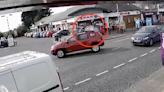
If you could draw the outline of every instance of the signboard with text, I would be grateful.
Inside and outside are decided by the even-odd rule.
[[[84,16],[79,19],[79,21],[91,20],[95,18],[93,15],[87,15],[89,16]]]

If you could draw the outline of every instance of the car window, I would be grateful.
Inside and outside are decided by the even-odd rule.
[[[78,36],[79,38],[79,40],[83,40],[88,38],[88,35],[87,34],[83,34]]]
[[[91,38],[92,37],[96,36],[96,34],[94,33],[90,33]]]
[[[152,33],[152,32],[154,28],[155,27],[149,27],[151,26],[147,27],[143,27],[136,32],[141,33]]]
[[[68,40],[69,44],[71,42],[75,42],[76,41],[74,37],[72,37]]]
[[[153,32],[157,32],[158,31],[156,27],[153,29]]]

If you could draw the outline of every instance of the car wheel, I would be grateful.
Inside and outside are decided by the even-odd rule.
[[[62,50],[58,50],[57,53],[57,57],[60,58],[61,58],[65,57],[65,52]]]
[[[92,47],[92,51],[94,52],[98,52],[100,50],[100,46],[94,46],[96,47]]]
[[[153,39],[150,39],[149,46],[152,46],[153,44]]]

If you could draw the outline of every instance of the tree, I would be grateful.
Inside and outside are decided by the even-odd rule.
[[[48,16],[50,16],[52,12],[51,13],[51,9],[41,9],[41,10],[27,11],[22,13],[21,17],[22,19],[23,24],[24,22],[25,27],[27,27],[29,29],[31,25],[32,25],[36,22],[40,20],[42,18]]]

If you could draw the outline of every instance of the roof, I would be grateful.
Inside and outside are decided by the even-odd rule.
[[[24,63],[32,59],[41,58],[49,55],[40,52],[34,51],[25,51],[17,53],[2,57],[0,57],[0,70],[7,67],[8,66],[12,66],[22,63]]]
[[[120,12],[123,11],[128,11],[141,10],[140,8],[134,5],[120,4],[118,6]],[[116,6],[117,7],[115,4],[102,4],[104,5],[101,4],[99,5],[95,6],[97,7],[101,7],[109,10],[109,11],[116,12],[117,10]]]
[[[36,25],[40,25],[40,23],[47,24],[48,24],[53,21],[54,18],[56,18],[61,14],[63,14],[61,13],[63,12],[59,13],[48,16],[43,18],[34,24]]]
[[[80,5],[79,5],[69,8],[63,12],[59,13],[46,17],[42,18],[42,19],[35,23],[35,25],[39,25],[41,21],[42,22],[45,22],[42,24],[47,24],[51,22],[54,22],[63,20],[71,18],[72,17],[68,16],[70,14],[81,9],[88,8],[92,8],[96,6],[97,5],[82,5],[84,6]]]
[[[74,17],[72,16],[68,16],[79,11],[81,11],[85,9],[96,9],[94,8],[99,9],[101,9],[103,11],[110,11],[114,12],[118,11],[116,9],[116,5],[114,4],[115,5],[111,4],[104,4],[106,5],[102,4],[104,5],[85,5],[81,6],[83,5],[78,5],[67,9],[66,11],[56,14],[43,18],[35,24],[38,25],[41,23],[39,22],[45,22],[42,24],[47,24],[51,22],[55,22],[68,19]],[[135,10],[139,10],[141,9],[136,6],[132,5],[125,5],[121,4],[120,6],[119,4],[119,11],[128,11]]]

